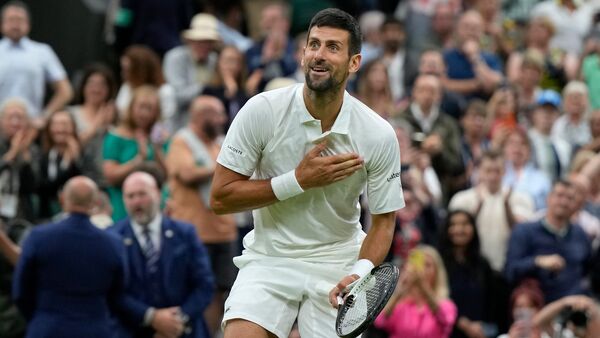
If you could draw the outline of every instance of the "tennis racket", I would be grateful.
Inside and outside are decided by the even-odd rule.
[[[370,273],[350,285],[351,289],[347,294],[339,307],[335,325],[336,332],[339,337],[346,338],[353,338],[358,336],[369,327],[382,310],[393,293],[397,284],[399,277],[399,271],[397,267],[390,263],[385,263],[372,269]]]

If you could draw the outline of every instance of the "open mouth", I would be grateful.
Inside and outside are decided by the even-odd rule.
[[[324,74],[329,71],[328,70],[326,67],[316,66],[314,66],[310,68],[313,72],[320,74]]]

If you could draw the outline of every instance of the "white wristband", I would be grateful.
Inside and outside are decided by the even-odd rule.
[[[295,174],[295,169],[286,173],[271,179],[271,186],[274,193],[278,200],[282,201],[300,194],[304,192],[304,191],[297,181]]]
[[[359,259],[353,266],[350,272],[350,275],[355,274],[362,278],[366,275],[371,272],[371,270],[375,267],[373,263],[370,260],[366,259]]]

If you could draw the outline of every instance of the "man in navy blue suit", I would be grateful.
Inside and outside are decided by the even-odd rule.
[[[126,178],[123,184],[123,198],[129,217],[117,223],[109,230],[116,233],[121,237],[126,248],[130,282],[126,288],[126,295],[120,303],[121,319],[130,336],[135,338],[172,337],[209,338],[202,313],[211,301],[214,290],[214,281],[206,250],[198,238],[192,225],[175,221],[160,213],[160,193],[155,179],[149,174],[142,172],[134,172]]]
[[[124,256],[124,247],[117,237],[96,228],[88,218],[94,206],[98,189],[94,181],[82,176],[77,176],[68,181],[63,189],[64,209],[68,214],[67,218],[59,222],[36,227],[25,240],[13,279],[13,296],[18,307],[29,322],[27,337],[67,338],[92,337],[102,338],[115,336],[110,328],[110,308],[122,292],[126,283],[126,272]]]

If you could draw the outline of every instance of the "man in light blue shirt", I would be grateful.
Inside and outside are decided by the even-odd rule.
[[[27,6],[19,1],[11,1],[2,7],[1,14],[1,31],[4,38],[0,40],[0,98],[0,102],[12,97],[20,97],[27,101],[30,114],[37,126],[41,126],[49,113],[62,108],[73,97],[73,90],[68,80],[66,72],[55,53],[49,45],[33,41],[27,37],[30,30],[30,18]],[[44,106],[45,87],[48,82],[53,87],[53,94],[48,104]]]

